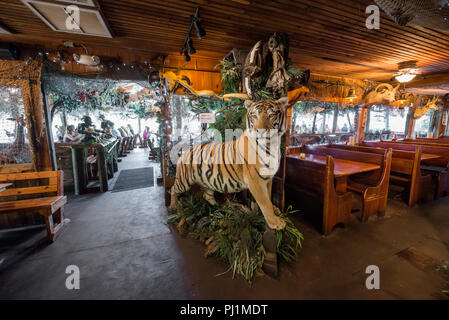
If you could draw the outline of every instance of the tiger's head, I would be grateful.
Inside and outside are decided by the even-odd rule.
[[[278,135],[282,136],[287,131],[287,109],[289,100],[286,96],[277,100],[266,100],[254,102],[250,100],[245,101],[245,106],[247,109],[246,124],[249,131],[254,133],[272,130],[276,130]]]

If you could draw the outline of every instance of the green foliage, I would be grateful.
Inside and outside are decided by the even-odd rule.
[[[448,277],[449,275],[449,261],[444,261],[437,269],[440,271],[444,272]],[[445,293],[449,295],[449,290],[444,290],[443,293]],[[448,283],[449,285],[449,282]]]
[[[255,80],[251,80],[251,86],[253,98],[254,101],[258,101],[271,99],[275,99],[274,93],[272,88],[270,88],[266,87],[266,83],[268,79],[264,77],[260,77],[259,79]]]
[[[298,251],[302,246],[301,242],[304,240],[303,236],[288,217],[290,215],[295,213],[300,210],[293,210],[292,206],[289,206],[285,214],[281,213],[280,217],[284,219],[287,224],[285,229],[281,231],[276,231],[277,241],[277,252],[284,260],[288,262],[292,261],[296,261],[298,257]]]
[[[220,74],[221,72],[221,79],[224,90],[223,92],[224,94],[231,93],[235,93],[239,92],[239,85],[241,81],[241,74],[240,67],[234,63],[234,61],[222,59],[219,64],[214,67],[216,68],[221,67]]]
[[[291,63],[291,61],[289,61],[289,63],[286,68],[288,73],[292,76],[298,78],[296,77],[300,77],[302,75],[302,71]]]
[[[247,110],[242,103],[232,107],[230,107],[221,113],[216,116],[216,122],[210,125],[210,127],[219,131],[225,140],[225,130],[228,129],[236,130],[241,128],[242,132],[246,129],[246,116]]]
[[[245,209],[240,205],[228,200],[216,206],[209,205],[202,197],[200,192],[190,191],[180,198],[176,212],[168,217],[169,223],[176,224],[181,234],[190,236],[208,245],[204,256],[216,256],[230,266],[228,271],[232,271],[233,277],[240,276],[250,283],[256,273],[261,272],[266,253],[263,243],[263,235],[266,229],[266,223],[262,214],[257,210]],[[287,226],[284,230],[275,232],[278,240],[277,251],[280,257],[288,262],[296,260],[303,236],[287,216],[296,212],[290,206],[285,214],[279,216],[286,221]]]

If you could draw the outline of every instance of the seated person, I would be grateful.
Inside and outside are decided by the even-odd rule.
[[[64,137],[63,141],[66,143],[72,143],[76,142],[80,140],[82,136],[76,131],[74,126],[73,125],[69,125],[67,128],[67,131]]]
[[[110,131],[113,137],[117,138],[118,140],[121,136],[121,135],[114,127],[114,125],[113,122],[110,128]]]
[[[128,125],[128,129],[132,137],[133,136],[134,138],[135,134],[135,133],[131,125],[129,123]]]

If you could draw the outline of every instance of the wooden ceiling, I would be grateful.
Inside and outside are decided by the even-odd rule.
[[[431,74],[449,73],[449,34],[418,27],[399,27],[385,14],[381,13],[380,30],[368,30],[365,25],[367,5],[373,4],[373,0],[279,0],[275,1],[253,0],[200,0],[196,1],[176,0],[153,1],[141,0],[94,0],[100,6],[113,34],[113,39],[54,32],[19,0],[0,0],[0,23],[13,33],[12,35],[0,34],[1,41],[47,46],[57,46],[68,40],[84,44],[91,50],[110,55],[135,54],[142,56],[154,57],[159,54],[166,54],[178,57],[190,23],[189,15],[193,15],[197,6],[201,7],[202,24],[208,35],[202,39],[193,38],[197,54],[192,56],[192,62],[203,59],[212,61],[205,68],[210,69],[233,48],[248,49],[257,41],[265,38],[275,31],[288,33],[290,37],[290,56],[298,66],[316,73],[362,79],[389,81],[397,68],[397,63],[408,60],[418,60],[418,66],[423,75],[417,82]],[[182,57],[173,59],[183,64]]]

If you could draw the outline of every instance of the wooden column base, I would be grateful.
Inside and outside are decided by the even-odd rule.
[[[266,255],[262,269],[268,275],[272,277],[277,277],[278,273],[277,249],[277,239],[275,230],[267,228],[264,234],[263,239],[263,244],[266,251]]]

